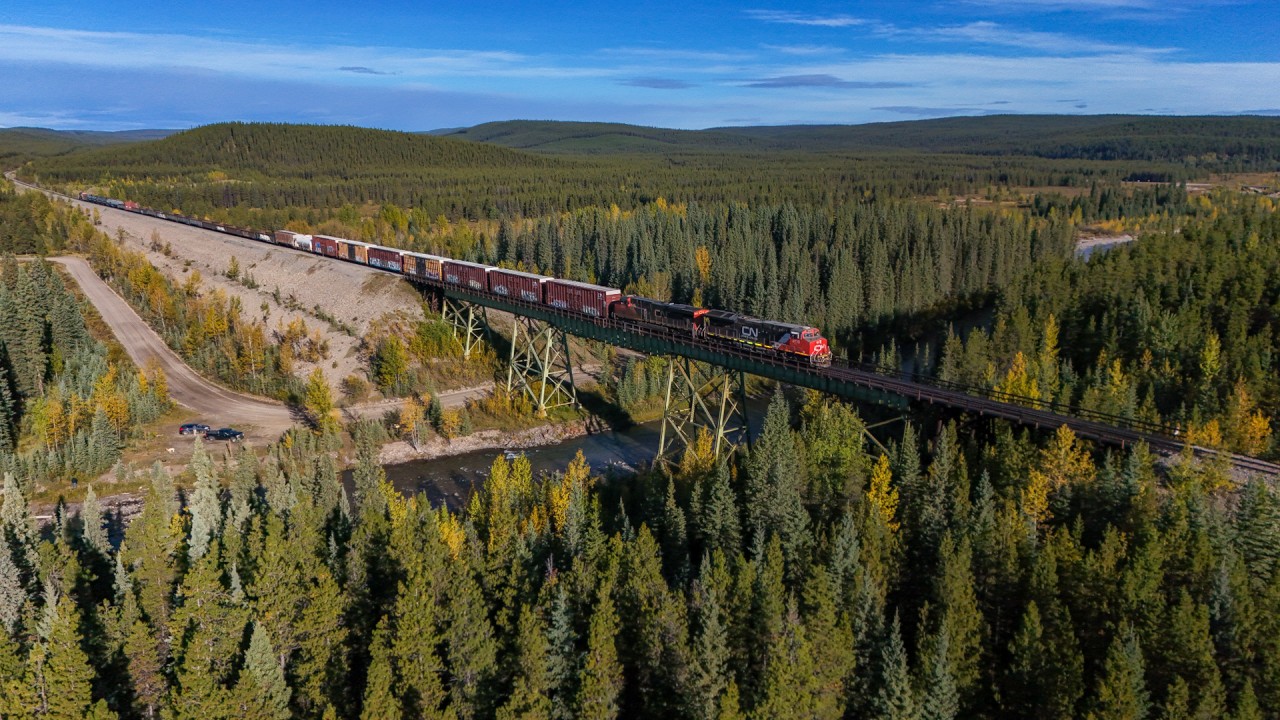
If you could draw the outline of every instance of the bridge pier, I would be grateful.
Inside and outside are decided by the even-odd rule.
[[[483,305],[478,307],[471,303],[455,300],[442,295],[440,304],[442,319],[453,327],[454,333],[462,345],[464,359],[469,359],[474,349],[481,343],[488,326],[487,310]]]
[[[511,341],[511,356],[508,368],[507,393],[514,395],[518,386],[529,396],[539,416],[544,417],[549,409],[578,404],[572,372],[572,364],[566,333],[560,329],[525,316],[515,315]]]
[[[681,451],[695,445],[700,431],[706,431],[711,439],[713,455],[718,459],[732,453],[737,446],[749,442],[745,397],[745,376],[743,372],[694,361],[686,357],[669,357],[668,362],[668,376],[657,459],[664,462],[674,462]]]

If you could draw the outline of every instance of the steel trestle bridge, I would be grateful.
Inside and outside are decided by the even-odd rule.
[[[806,358],[753,350],[749,346],[603,317],[597,318],[479,290],[402,275],[439,298],[442,307],[448,306],[460,339],[475,337],[474,320],[457,321],[457,317],[483,317],[487,308],[509,313],[516,317],[507,389],[514,392],[524,387],[541,413],[550,407],[539,403],[539,397],[574,397],[565,336],[570,335],[675,360],[669,364],[659,457],[692,443],[699,429],[709,432],[717,455],[746,439],[743,390],[745,374],[757,376],[861,402],[902,410],[922,402],[1038,428],[1068,427],[1075,435],[1112,446],[1129,447],[1142,442],[1159,453],[1180,453],[1186,445],[1171,427],[1078,408],[1069,408],[982,388],[977,388],[835,359],[828,367],[810,365]],[[1224,458],[1239,470],[1280,476],[1280,466],[1246,456],[1204,447],[1191,448],[1198,456]],[[470,305],[473,309],[463,314],[457,308]],[[541,341],[537,349],[525,342]]]

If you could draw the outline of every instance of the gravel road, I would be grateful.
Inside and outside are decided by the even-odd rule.
[[[256,431],[273,439],[295,422],[295,414],[283,404],[231,391],[204,378],[184,363],[126,302],[94,272],[86,260],[75,257],[50,258],[64,267],[93,304],[137,366],[144,367],[154,359],[166,374],[171,397],[176,402],[201,414],[203,422],[215,427],[228,426],[250,426]]]

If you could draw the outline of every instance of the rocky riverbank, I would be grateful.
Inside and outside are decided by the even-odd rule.
[[[379,455],[379,463],[385,465],[393,465],[419,460],[427,460],[485,450],[526,449],[555,444],[570,439],[584,436],[602,429],[600,420],[593,418],[564,423],[546,424],[513,432],[498,430],[485,430],[450,440],[437,436],[422,444],[416,446],[406,441],[396,441],[383,445]]]

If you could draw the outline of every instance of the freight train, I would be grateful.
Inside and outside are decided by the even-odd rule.
[[[283,246],[401,274],[413,280],[440,286],[456,286],[470,291],[498,296],[517,303],[546,306],[594,319],[610,320],[622,326],[688,337],[691,341],[732,346],[766,354],[780,354],[786,358],[816,366],[829,366],[832,357],[828,342],[815,327],[762,319],[738,313],[666,302],[624,293],[619,289],[376,245],[337,237],[280,230],[269,233],[150,209],[131,202],[81,192],[80,200],[183,224]]]

